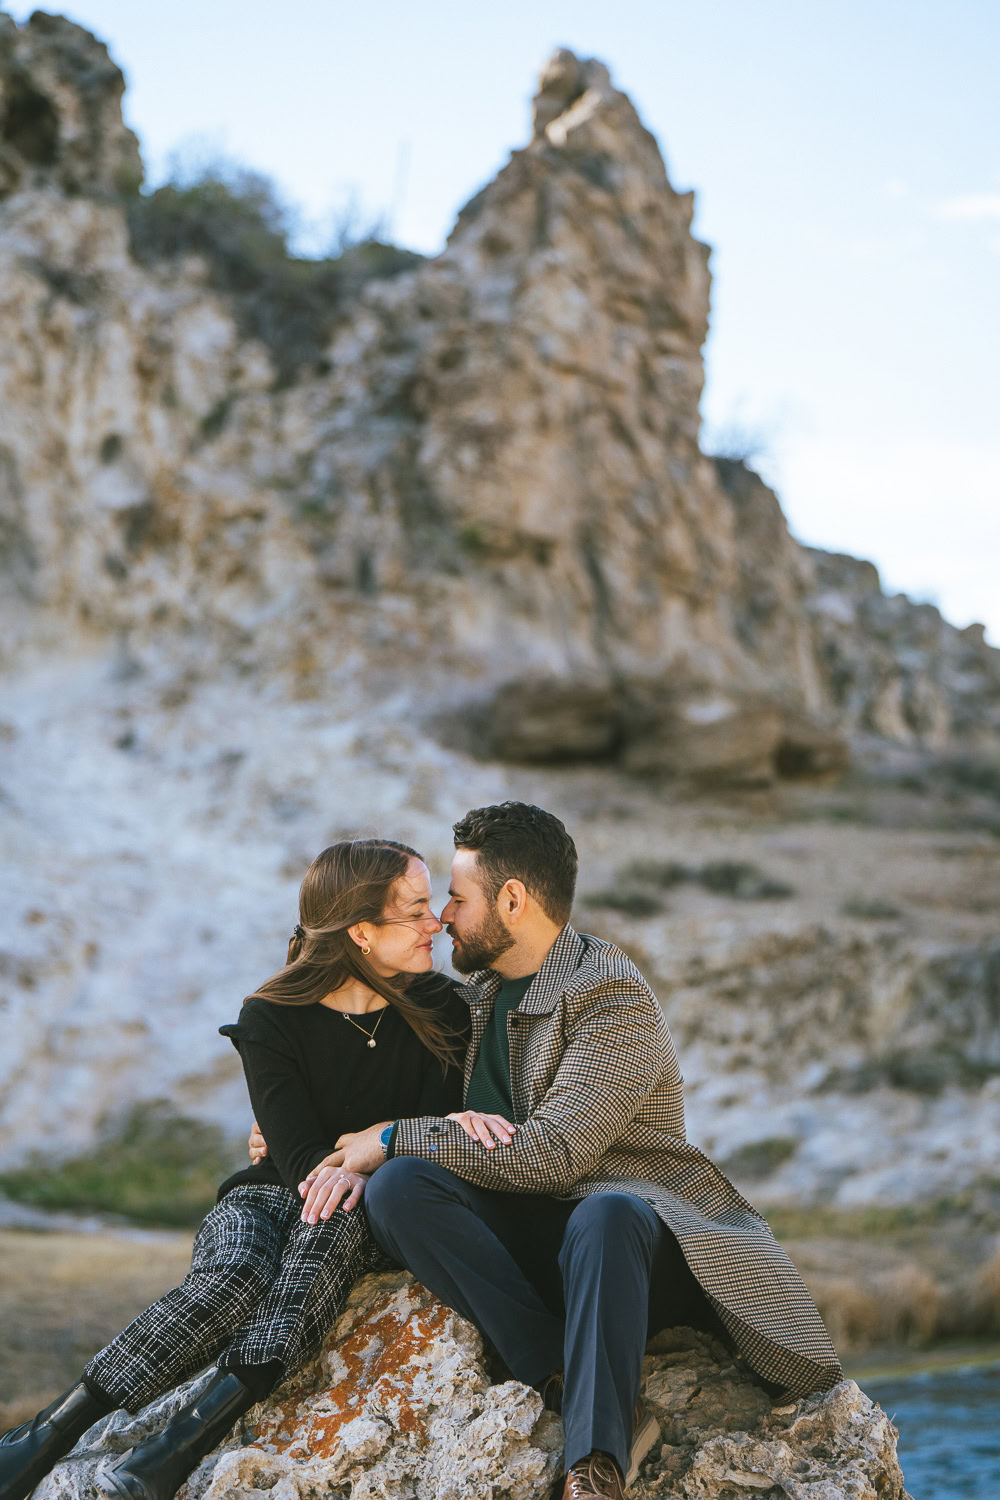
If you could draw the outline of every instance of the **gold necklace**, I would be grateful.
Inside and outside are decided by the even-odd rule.
[[[381,1011],[373,1029],[370,1033],[346,1012],[340,1012],[344,1019],[354,1026],[366,1036],[367,1040],[367,1044],[369,1048],[375,1048],[377,1044],[375,1040],[375,1035],[380,1025],[386,1010],[391,1007],[387,1004]]]

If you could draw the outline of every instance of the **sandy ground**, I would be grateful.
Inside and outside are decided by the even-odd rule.
[[[0,1426],[4,1428],[31,1415],[77,1378],[89,1358],[148,1304],[180,1280],[188,1268],[193,1235],[183,1232],[115,1231],[88,1233],[6,1231],[0,1231]]]

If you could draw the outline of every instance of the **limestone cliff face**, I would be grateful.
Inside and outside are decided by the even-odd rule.
[[[872,565],[805,550],[790,535],[777,498],[746,467],[699,452],[698,413],[709,289],[706,249],[691,237],[691,197],[673,192],[655,143],[602,66],[560,51],[543,72],[530,141],[463,211],[441,256],[367,288],[338,310],[324,358],[288,379],[196,256],[141,265],[132,252],[122,195],[140,178],[136,141],[121,123],[122,76],[98,41],[72,23],[37,12],[23,28],[0,15],[0,755],[0,977],[8,1045],[0,1051],[0,1149],[4,1162],[89,1148],[107,1116],[154,1097],[240,1132],[246,1104],[236,1056],[214,1031],[282,960],[303,868],[323,844],[358,829],[387,831],[426,851],[441,887],[452,822],[470,806],[515,795],[556,807],[581,841],[585,891],[640,856],[772,859],[767,832],[729,824],[723,837],[671,800],[673,780],[759,784],[836,775],[853,741],[927,747],[996,746],[1000,735],[1000,654],[930,609],[883,595]],[[876,1007],[885,973],[880,943],[855,944],[838,904],[891,882],[859,831],[835,844],[810,821],[784,879],[814,889],[776,914],[674,907],[660,923],[623,920],[619,936],[657,964],[668,1017],[683,1040],[700,1136],[728,1156],[763,1134],[819,1142],[780,1167],[789,1193],[885,1194],[900,1135],[837,1136],[838,1077],[878,1054],[865,1107],[888,1088],[900,1131],[913,1112],[903,1034],[867,1021],[813,1078],[803,1048],[786,1049],[802,1068],[776,1078],[760,1037],[748,1055],[737,1005],[726,1033],[696,1027],[706,993],[719,1017],[729,977],[767,1033],[777,990],[825,1046],[825,976],[832,967]],[[941,852],[899,834],[891,872],[921,865],[892,895],[903,913],[892,975],[952,952],[983,1016],[995,1003],[982,952],[995,863],[987,836],[960,902],[943,872],[921,873]],[[982,1174],[994,1137],[954,1122],[988,1120],[994,1096],[971,1041],[943,1022],[921,1048],[950,1047],[956,1066],[920,1101],[923,1160],[965,1182]],[[920,1195],[917,1157],[893,1192]],[[769,968],[775,929],[793,956]],[[915,955],[918,929],[938,946]],[[710,953],[707,979],[688,965]]]
[[[77,633],[126,635],[135,647],[233,661],[264,676],[325,668],[358,650],[371,676],[395,682],[418,675],[424,708],[496,704],[496,742],[529,759],[624,754],[636,770],[827,771],[844,758],[830,732],[865,724],[884,734],[940,743],[983,730],[982,686],[998,697],[997,654],[969,638],[912,666],[898,630],[874,653],[863,636],[870,609],[839,639],[849,608],[827,575],[837,566],[797,547],[772,496],[736,465],[713,465],[698,450],[699,402],[709,295],[708,250],[691,236],[692,195],[673,191],[655,143],[603,66],[560,51],[543,71],[531,141],[462,212],[443,254],[409,274],[371,284],[339,327],[323,367],[278,390],[266,347],[242,337],[232,305],[207,287],[205,266],[191,258],[149,270],[132,261],[120,193],[140,173],[134,139],[120,122],[121,76],[97,41],[68,22],[38,14],[22,29],[6,19],[0,32],[4,198],[0,210],[4,325],[16,331],[0,357],[0,501],[4,541],[6,656]]]

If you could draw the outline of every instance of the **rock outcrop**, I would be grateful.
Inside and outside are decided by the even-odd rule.
[[[510,1379],[493,1385],[476,1330],[401,1272],[363,1278],[319,1357],[244,1419],[217,1452],[204,1461],[181,1492],[182,1500],[242,1500],[266,1492],[284,1500],[308,1500],[319,1494],[355,1500],[545,1500],[560,1471],[562,1433],[560,1419],[544,1409],[539,1393]],[[630,1493],[638,1500],[727,1500],[738,1493],[780,1493],[794,1500],[906,1500],[889,1418],[849,1380],[820,1396],[778,1405],[716,1341],[687,1329],[670,1329],[654,1338],[644,1366],[644,1391],[662,1432]],[[195,1380],[132,1418],[121,1412],[97,1425],[35,1493],[35,1500],[89,1500],[95,1469],[159,1429],[198,1386]]]
[[[3,619],[9,665],[29,646],[124,635],[134,652],[216,663],[287,681],[306,669],[322,680],[352,652],[363,658],[369,682],[414,688],[424,715],[490,721],[486,753],[549,761],[623,756],[632,770],[744,781],[835,772],[845,761],[844,732],[860,727],[933,745],[996,734],[1000,683],[997,652],[894,600],[859,598],[856,580],[791,540],[776,499],[739,465],[709,462],[699,450],[699,403],[709,302],[708,250],[690,235],[693,197],[671,188],[656,144],[602,65],[559,51],[543,72],[531,140],[462,211],[444,253],[407,274],[370,284],[338,326],[324,361],[289,387],[278,381],[266,346],[244,337],[232,303],[209,287],[198,258],[141,267],[132,257],[120,191],[139,174],[134,141],[120,121],[121,76],[97,41],[70,23],[37,12],[23,29],[4,21],[0,65],[7,188],[0,215],[4,323],[17,330],[0,363],[0,497],[7,578]]]
[[[137,139],[122,121],[121,102],[126,85],[120,69],[109,59],[106,48],[88,32],[66,20],[36,11],[23,29],[9,15],[0,15],[0,197],[35,189],[55,188],[69,196],[81,194],[120,202],[122,195],[137,189],[144,177]]]

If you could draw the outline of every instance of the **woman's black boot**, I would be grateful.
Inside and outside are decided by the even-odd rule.
[[[0,1437],[0,1500],[24,1500],[59,1460],[67,1454],[90,1427],[114,1408],[108,1401],[95,1395],[81,1380],[32,1420],[12,1429]]]
[[[234,1374],[221,1370],[202,1393],[174,1416],[161,1433],[148,1439],[110,1466],[98,1471],[95,1481],[102,1494],[127,1500],[169,1500],[202,1459],[218,1445],[236,1422],[259,1398]]]

